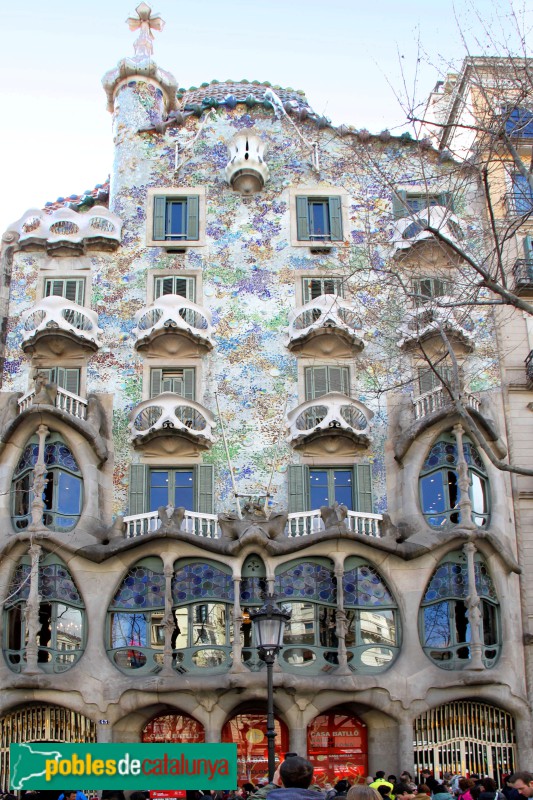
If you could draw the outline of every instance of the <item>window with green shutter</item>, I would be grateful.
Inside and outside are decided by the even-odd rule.
[[[55,296],[59,296],[81,305],[84,305],[84,299],[85,279],[72,279],[45,279],[44,297]]]
[[[81,370],[78,368],[53,367],[55,368],[40,368],[38,373],[45,374],[49,383],[54,383],[60,388],[64,389],[72,394],[79,395],[80,391],[80,376]]]
[[[302,241],[342,241],[343,237],[342,224],[342,205],[340,196],[322,197],[296,196],[297,240]]]
[[[303,304],[307,303],[320,296],[328,294],[340,297],[344,297],[344,279],[339,277],[307,277],[302,279],[302,286]]]
[[[206,514],[213,513],[214,473],[213,464],[203,464],[192,467],[179,468],[162,466],[150,468],[145,465],[133,464],[130,467],[129,507],[129,515],[137,515],[157,510],[161,506],[171,505],[175,507],[183,506],[188,510]]]
[[[325,505],[330,506],[335,502],[346,505],[348,509],[364,513],[373,513],[373,506],[371,464],[359,464],[352,467],[310,467],[306,465],[291,465],[288,472],[289,484],[289,513],[296,513],[315,510]]]
[[[440,387],[444,384],[451,384],[453,380],[453,371],[452,367],[438,364],[435,368],[441,377],[440,377],[430,368],[418,368],[418,381],[420,394],[424,394],[432,391]]]
[[[175,275],[171,276],[155,277],[154,282],[154,299],[170,294],[184,297],[192,302],[196,302],[195,281],[195,277]]]
[[[164,392],[171,392],[177,394],[186,399],[191,400],[195,399],[195,368],[154,368],[150,370],[150,397],[152,398]]]
[[[427,302],[431,299],[448,295],[452,293],[452,286],[451,282],[440,278],[432,277],[423,277],[413,281],[413,291],[416,296],[414,301],[418,303],[423,303]]]
[[[453,212],[453,196],[450,192],[432,193],[425,192],[411,193],[400,189],[392,198],[394,219],[398,219],[412,215],[431,207],[436,206],[444,206]]]
[[[199,239],[199,199],[198,194],[180,197],[155,196],[153,209],[153,241],[194,241]]]
[[[350,390],[350,376],[348,367],[330,366],[321,366],[319,367],[311,367],[305,369],[305,400],[311,400],[316,399],[331,392],[340,392],[349,396]]]

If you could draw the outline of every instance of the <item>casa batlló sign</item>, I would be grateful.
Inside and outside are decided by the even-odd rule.
[[[237,788],[237,749],[235,744],[93,744],[66,744],[53,742],[49,743],[27,743],[10,745],[10,788],[15,791],[36,790],[64,790],[65,785],[83,785],[92,791],[102,789],[138,789],[139,785],[147,785],[154,790],[176,790],[199,789],[229,790]]]

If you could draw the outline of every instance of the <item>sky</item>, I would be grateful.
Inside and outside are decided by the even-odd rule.
[[[465,54],[465,43],[474,55],[520,48],[512,10],[529,36],[533,18],[525,0],[418,0],[326,0],[270,0],[262,5],[245,0],[161,0],[150,5],[166,20],[163,32],[155,33],[154,58],[159,66],[171,72],[183,88],[214,79],[258,80],[304,90],[312,108],[338,124],[344,123],[377,132],[386,128],[398,133],[405,128],[405,111],[400,101],[407,95],[425,99],[441,75],[459,66]],[[134,37],[125,22],[139,2],[127,0],[76,2],[69,0],[23,0],[3,9],[0,57],[0,150],[1,154],[0,231],[4,231],[30,208],[42,208],[47,201],[83,192],[106,180],[112,165],[111,115],[107,111],[101,77],[123,57],[133,55]]]

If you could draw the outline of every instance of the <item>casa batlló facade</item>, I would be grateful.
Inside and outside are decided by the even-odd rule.
[[[164,24],[143,2],[128,22],[137,35],[134,54],[103,77],[116,147],[110,182],[21,215],[2,239],[2,364],[0,475],[2,629],[0,739],[2,788],[7,788],[10,741],[238,742],[240,781],[266,775],[266,668],[258,657],[251,615],[271,592],[292,615],[273,673],[277,752],[293,750],[312,759],[318,783],[386,770],[422,768],[502,774],[532,761],[531,692],[520,558],[532,529],[516,524],[514,484],[472,440],[443,389],[449,364],[442,352],[443,330],[459,367],[465,405],[500,459],[509,455],[508,404],[500,386],[499,318],[487,307],[443,309],[441,300],[457,292],[458,255],[440,244],[419,224],[425,213],[454,241],[483,249],[483,205],[472,182],[453,192],[461,166],[427,141],[332,126],[314,113],[303,93],[255,81],[215,82],[185,91],[152,58],[153,32]],[[529,354],[526,321],[512,319],[517,364]],[[523,407],[532,399],[525,379],[515,393]]]

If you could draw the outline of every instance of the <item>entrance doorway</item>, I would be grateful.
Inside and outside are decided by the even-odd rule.
[[[309,724],[307,736],[308,757],[314,768],[314,781],[322,786],[327,782],[334,784],[345,777],[352,783],[363,782],[368,772],[368,759],[367,728],[365,723],[355,716],[341,708],[337,708],[318,716]]]
[[[142,732],[141,739],[142,743],[165,743],[169,742],[192,743],[203,743],[205,740],[204,728],[199,722],[187,715],[181,714],[164,714],[155,717],[146,725]]]
[[[264,712],[258,713],[251,712],[237,715],[226,722],[222,730],[222,743],[237,743],[237,759],[238,781],[239,786],[249,781],[255,785],[260,778],[268,777],[268,759],[266,729],[266,716]],[[276,734],[275,745],[276,757],[278,764],[284,753],[288,751],[288,745],[289,739],[287,727],[282,721],[275,719],[275,728]]]

